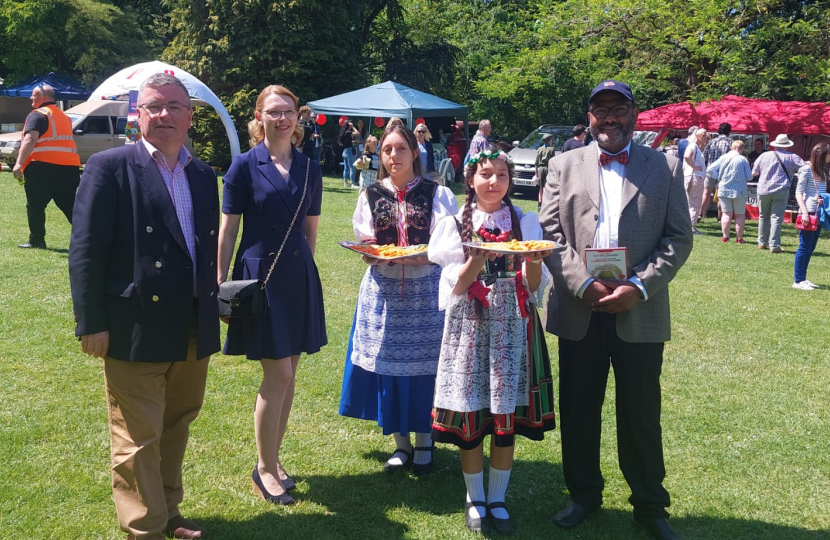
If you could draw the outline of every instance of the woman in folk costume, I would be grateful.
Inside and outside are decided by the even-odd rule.
[[[543,440],[545,431],[555,428],[552,375],[544,335],[535,306],[541,303],[545,286],[552,280],[541,260],[549,251],[520,255],[498,255],[483,249],[465,246],[464,242],[505,242],[511,240],[541,240],[543,235],[537,214],[524,214],[512,205],[509,194],[512,184],[512,167],[505,152],[491,147],[471,158],[465,168],[466,203],[458,217],[441,220],[430,239],[429,258],[443,267],[440,285],[439,307],[446,310],[446,320],[437,375],[432,434],[434,441],[458,445],[467,492],[466,527],[480,533],[486,517],[498,532],[508,534],[514,531],[504,501],[512,466],[516,434],[535,440]],[[485,499],[483,467],[483,440],[488,434],[490,438],[489,489]]]
[[[431,411],[444,319],[438,308],[438,291],[441,268],[430,263],[425,253],[417,257],[387,262],[363,256],[369,266],[361,283],[346,359],[340,407],[340,415],[375,421],[382,427],[384,435],[394,435],[396,449],[384,466],[386,472],[398,472],[410,466],[414,474],[424,474],[432,470]],[[353,227],[358,242],[404,246],[427,244],[438,220],[457,213],[455,198],[450,190],[423,178],[416,139],[412,131],[401,124],[387,128],[380,140],[380,160],[377,183],[370,185],[360,194],[353,218]],[[415,433],[414,448],[410,437],[411,431]]]

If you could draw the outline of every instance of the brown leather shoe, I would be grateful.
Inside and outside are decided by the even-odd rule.
[[[196,523],[186,519],[179,515],[169,520],[165,530],[165,534],[174,538],[180,539],[197,540],[204,540],[208,538],[206,530]]]

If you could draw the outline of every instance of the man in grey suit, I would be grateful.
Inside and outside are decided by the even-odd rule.
[[[611,80],[599,84],[591,93],[587,106],[591,132],[596,144],[559,155],[551,160],[540,214],[545,236],[559,245],[546,261],[555,279],[547,310],[547,330],[559,337],[560,415],[564,476],[572,502],[554,517],[554,523],[564,528],[576,527],[601,506],[604,483],[600,468],[601,412],[610,365],[614,367],[619,465],[633,493],[628,501],[634,506],[634,520],[658,540],[679,538],[668,525],[669,494],[662,485],[665,474],[660,423],[661,400],[660,381],[664,342],[670,339],[669,283],[687,259],[693,244],[680,161],[630,141],[638,111],[629,85]],[[585,249],[625,247],[627,251],[628,279],[619,282],[592,278],[585,265]]]

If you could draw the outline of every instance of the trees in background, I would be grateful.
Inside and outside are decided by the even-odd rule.
[[[246,0],[0,0],[0,74],[8,83],[52,70],[73,75],[92,85],[130,63],[161,57],[199,77],[220,96],[234,119],[243,142],[256,95],[266,84],[283,83],[307,101],[390,79],[470,106],[473,119],[489,117],[503,137],[517,138],[541,123],[584,123],[585,97],[598,80],[617,76],[632,84],[642,110],[675,101],[715,98],[728,93],[752,97],[822,101],[830,99],[830,2],[826,0],[683,0]],[[196,142],[202,155],[215,165],[228,165],[227,145],[217,116],[203,108],[195,113]]]
[[[153,43],[144,27],[135,24],[132,8],[125,10],[112,3],[95,0],[0,0],[0,77],[9,85],[31,76],[55,71],[72,76],[87,84],[99,83],[114,70],[148,54],[147,45]],[[163,43],[156,43],[156,51],[160,51]]]

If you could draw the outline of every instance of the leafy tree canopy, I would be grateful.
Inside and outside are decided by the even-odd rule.
[[[470,106],[472,119],[491,118],[497,134],[516,139],[542,123],[571,124],[584,121],[585,100],[591,88],[603,78],[619,78],[631,83],[642,109],[688,99],[697,101],[729,94],[766,98],[823,101],[830,99],[830,3],[826,0],[711,0],[698,3],[675,0],[239,0],[0,0],[0,75],[10,83],[52,70],[72,75],[92,85],[127,64],[159,57],[197,75],[220,96],[240,129],[241,141],[258,92],[268,84],[280,83],[292,89],[304,102],[390,79]],[[216,165],[228,165],[229,153],[221,124],[213,111],[201,110],[195,115],[196,143],[203,156]]]

